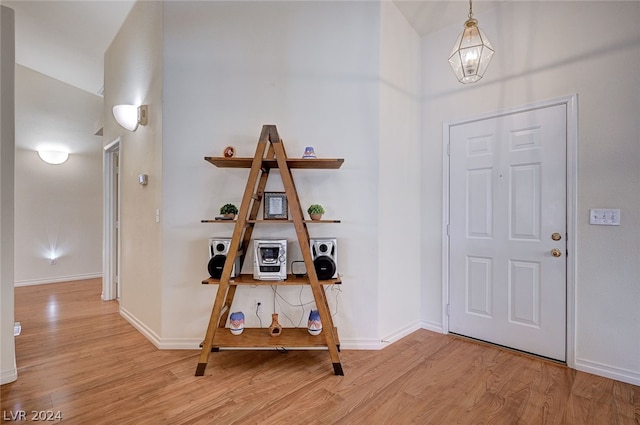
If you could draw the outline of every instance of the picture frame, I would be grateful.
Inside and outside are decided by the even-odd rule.
[[[286,194],[285,192],[264,192],[264,204],[263,218],[266,220],[288,220],[288,204]]]

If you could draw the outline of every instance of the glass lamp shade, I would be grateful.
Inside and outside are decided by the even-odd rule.
[[[43,150],[38,150],[38,154],[41,159],[45,162],[49,164],[58,165],[66,162],[69,156],[68,152],[59,151]]]
[[[465,84],[475,82],[481,79],[489,64],[494,53],[494,49],[483,31],[478,27],[476,19],[470,19],[465,22],[465,28],[456,41],[451,54],[449,58],[449,62],[457,78],[460,82]]]
[[[130,131],[135,131],[138,126],[138,107],[135,105],[117,105],[113,107],[113,113],[114,117],[120,126]]]

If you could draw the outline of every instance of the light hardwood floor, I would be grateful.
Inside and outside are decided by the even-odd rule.
[[[469,424],[640,424],[640,387],[572,370],[558,364],[458,338],[420,330],[381,351],[343,350],[341,355],[345,376],[335,376],[326,351],[225,351],[212,354],[204,377],[194,377],[199,350],[158,350],[119,315],[117,302],[101,302],[99,279],[19,288],[15,290],[15,316],[22,324],[24,333],[15,339],[19,380],[1,387],[2,421],[15,411],[47,411],[60,412],[65,424]]]

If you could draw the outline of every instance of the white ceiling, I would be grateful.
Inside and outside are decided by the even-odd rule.
[[[16,42],[16,63],[97,95],[103,86],[104,53],[119,30],[130,11],[135,1],[114,0],[110,1],[70,1],[48,0],[39,1],[25,0],[1,0],[2,4],[15,10]]]
[[[469,2],[466,0],[394,0],[395,4],[413,28],[421,37],[449,26],[453,24],[458,24],[461,32],[468,16],[469,8]],[[501,1],[508,1],[506,0],[473,0],[473,10],[474,14],[480,13],[496,6]]]
[[[135,2],[131,0],[100,0],[72,1],[50,0],[0,0],[2,4],[15,10],[16,20],[16,62],[24,66],[94,94],[99,94],[103,84],[104,53],[119,30]],[[436,31],[457,22],[461,29],[468,12],[468,4],[466,0],[397,0],[393,2],[420,36]],[[474,12],[480,12],[494,6],[498,2],[487,0],[475,0],[474,5]]]

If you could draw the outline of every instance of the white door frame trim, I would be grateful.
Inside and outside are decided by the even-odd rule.
[[[576,240],[577,220],[578,150],[578,94],[571,95],[490,113],[486,113],[456,121],[443,123],[443,171],[442,238],[442,330],[445,334],[449,332],[449,317],[448,313],[449,297],[449,225],[450,179],[449,148],[450,130],[451,126],[537,109],[560,105],[566,105],[567,153],[567,173],[566,177],[567,191],[567,263],[566,348],[567,365],[575,369],[575,349],[576,337],[575,326],[576,320],[575,316],[577,261],[577,244]]]
[[[103,148],[103,213],[103,273],[102,300],[112,300],[116,298],[116,292],[114,277],[114,268],[116,263],[120,268],[120,258],[114,259],[113,256],[115,245],[114,223],[121,218],[114,213],[120,209],[114,209],[114,190],[115,180],[112,172],[114,163],[114,152],[120,152],[121,137],[118,137]],[[115,273],[119,277],[119,269]],[[118,248],[117,252],[119,257],[120,250]],[[118,179],[118,185],[120,185],[120,179]]]

